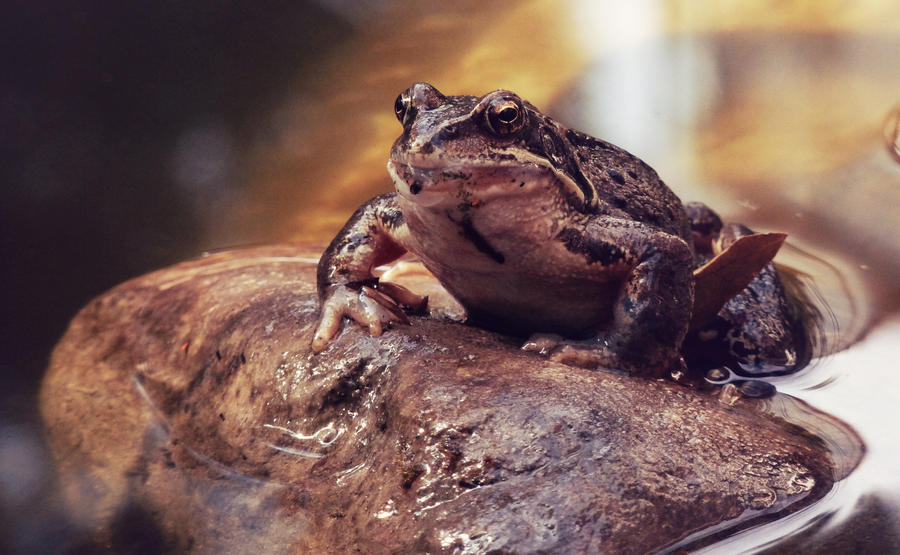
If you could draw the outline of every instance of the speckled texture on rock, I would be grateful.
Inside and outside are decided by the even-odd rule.
[[[137,278],[94,300],[77,316],[55,350],[42,393],[42,410],[67,501],[92,546],[121,547],[137,524],[162,548],[180,551],[479,552],[491,550],[573,552],[647,552],[670,545],[692,533],[726,521],[747,522],[808,505],[832,487],[832,464],[820,441],[793,426],[759,413],[750,398],[723,405],[714,396],[674,384],[568,367],[520,351],[512,339],[450,322],[420,317],[375,339],[350,324],[325,352],[311,356],[309,346],[315,320],[314,265],[294,247],[279,246],[216,254]]]

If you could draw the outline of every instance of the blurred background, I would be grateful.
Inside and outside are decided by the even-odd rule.
[[[391,143],[401,130],[391,110],[395,96],[415,81],[428,81],[446,94],[480,94],[508,87],[566,124],[622,146],[647,161],[684,200],[704,200],[726,217],[760,230],[789,232],[791,244],[803,250],[842,324],[842,345],[854,344],[799,388],[832,384],[818,402],[858,428],[871,447],[882,423],[900,398],[895,369],[900,346],[900,136],[900,4],[889,0],[759,1],[635,0],[627,3],[583,0],[461,1],[449,3],[384,0],[129,2],[12,2],[0,7],[0,185],[0,269],[2,402],[0,418],[0,552],[66,545],[66,516],[58,507],[40,433],[35,396],[52,346],[81,305],[121,281],[212,249],[280,241],[326,243],[360,203],[392,188],[384,168]],[[869,453],[878,477],[859,496],[879,500],[869,518],[871,549],[896,530],[899,482],[884,483],[889,454],[900,454],[898,433],[891,429]]]

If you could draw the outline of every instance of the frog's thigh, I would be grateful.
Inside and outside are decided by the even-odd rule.
[[[693,303],[692,254],[684,241],[672,235],[660,233],[653,235],[637,256],[637,261],[625,281],[625,285],[615,306],[614,316],[617,322],[628,323],[639,323],[643,331],[653,331],[663,335],[667,335],[663,328],[667,326],[684,324],[685,332]]]
[[[590,226],[588,235],[590,243],[605,243],[618,246],[625,254],[624,261],[632,267],[624,281],[624,285],[614,307],[612,325],[601,335],[602,343],[618,355],[626,366],[665,364],[675,358],[688,326],[693,300],[693,288],[692,273],[693,255],[687,244],[677,236],[651,230],[640,224],[630,223],[626,225]]]

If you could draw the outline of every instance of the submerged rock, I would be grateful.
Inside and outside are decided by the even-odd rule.
[[[161,550],[194,551],[400,552],[577,551],[646,552],[674,546],[693,548],[715,537],[805,507],[825,494],[840,475],[821,439],[759,409],[764,400],[739,395],[726,398],[674,384],[564,366],[521,351],[513,339],[445,320],[420,317],[375,339],[352,324],[321,354],[308,351],[316,320],[315,264],[295,247],[277,246],[222,253],[174,266],[127,282],[91,302],[76,317],[54,351],[40,399],[47,431],[73,521],[85,528],[85,543],[119,550],[138,540]]]

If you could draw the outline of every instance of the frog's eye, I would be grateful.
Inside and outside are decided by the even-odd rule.
[[[505,97],[498,97],[490,102],[486,110],[486,119],[489,127],[496,135],[507,135],[515,133],[523,128],[525,120],[525,112],[523,107],[516,99]]]
[[[398,95],[395,101],[394,108],[396,117],[403,124],[410,105],[410,98],[405,92]]]

